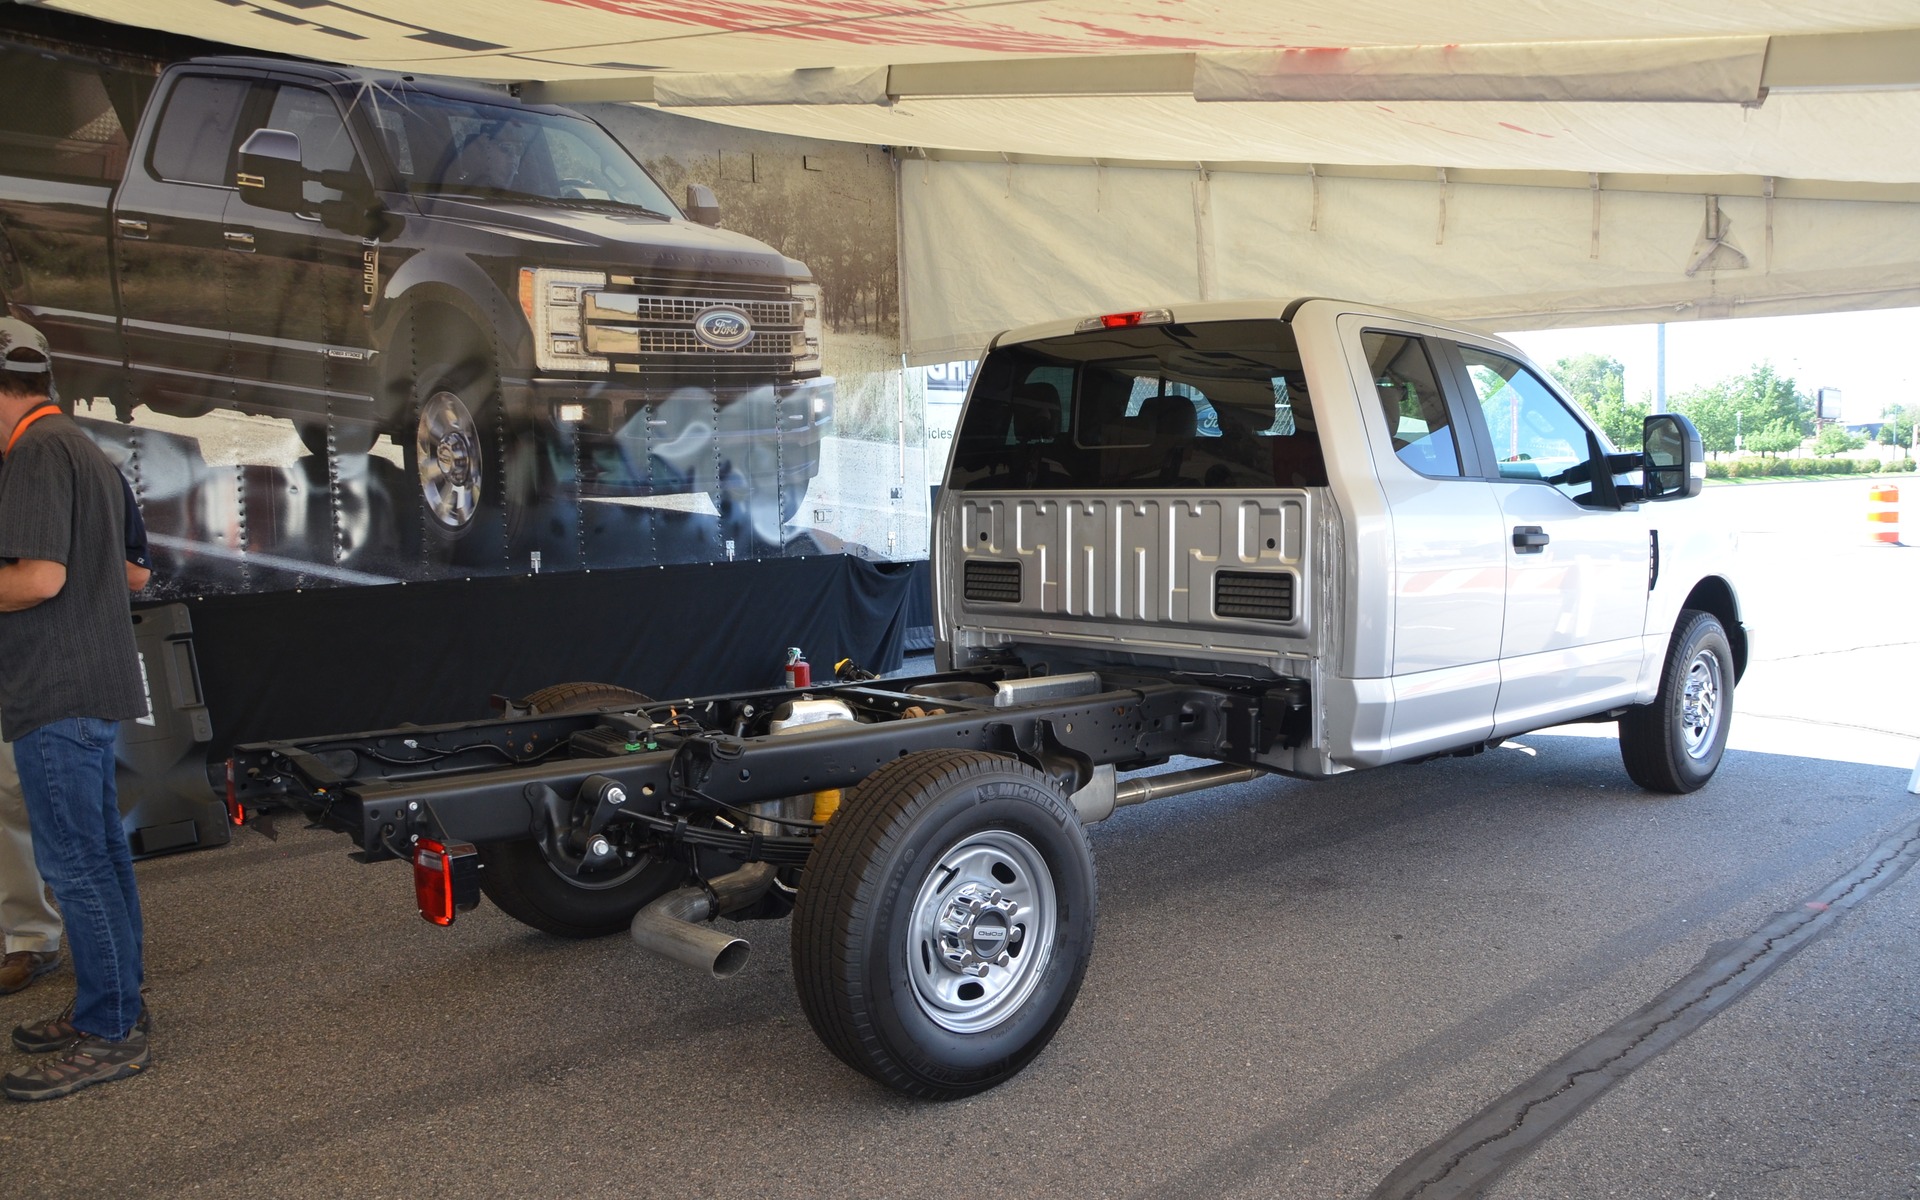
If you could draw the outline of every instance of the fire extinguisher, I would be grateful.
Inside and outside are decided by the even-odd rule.
[[[810,687],[810,665],[803,659],[801,648],[789,648],[787,652],[786,675],[786,686],[790,689],[802,689]]]

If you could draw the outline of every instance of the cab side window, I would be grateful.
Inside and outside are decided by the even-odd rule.
[[[1539,378],[1515,360],[1468,345],[1460,345],[1460,351],[1486,420],[1499,475],[1503,479],[1548,483],[1579,503],[1593,501],[1592,446],[1587,428]]]
[[[160,119],[148,164],[156,178],[178,182],[232,187],[235,134],[250,85],[247,80],[227,77],[185,76],[174,85]]]
[[[1362,335],[1362,345],[1396,456],[1416,471],[1430,477],[1460,477],[1460,458],[1446,403],[1423,339],[1405,334],[1369,330]]]

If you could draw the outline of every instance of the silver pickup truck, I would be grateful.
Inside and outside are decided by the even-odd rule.
[[[565,937],[628,931],[641,946],[721,976],[739,970],[748,944],[708,921],[790,915],[799,1005],[827,1046],[849,1065],[910,1096],[956,1098],[1004,1082],[1040,1053],[1072,1006],[1092,952],[1097,889],[1086,827],[1128,804],[1278,773],[1314,778],[1390,762],[1479,751],[1511,734],[1573,720],[1617,721],[1628,774],[1645,787],[1680,794],[1706,785],[1719,763],[1749,642],[1716,536],[1684,519],[1704,477],[1699,436],[1682,416],[1648,417],[1642,448],[1619,450],[1504,341],[1379,308],[1315,299],[1106,313],[1020,330],[996,338],[976,370],[935,517],[937,671],[885,681],[843,665],[825,685],[661,701],[605,684],[555,685],[484,721],[240,746],[227,766],[227,800],[237,820],[256,805],[295,802],[355,837],[366,859],[409,858],[421,915],[445,925],[485,895],[515,919]]]
[[[1658,502],[1696,495],[1702,479],[1697,434],[1677,415],[1650,419],[1645,454],[1656,469],[1641,480],[1641,454],[1623,454],[1511,344],[1402,313],[1327,300],[1197,305],[1060,322],[1003,334],[977,371],[936,522],[938,652],[954,668],[1012,658],[1053,672],[1126,670],[1241,678],[1256,686],[1296,680],[1311,698],[1311,736],[1257,761],[1268,768],[1314,777],[1477,746],[1567,720],[1618,719],[1628,773],[1649,789],[1689,792],[1709,779],[1721,756],[1733,684],[1749,658],[1723,539]]]

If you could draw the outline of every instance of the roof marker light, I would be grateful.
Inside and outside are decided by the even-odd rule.
[[[1173,318],[1170,309],[1154,309],[1106,314],[1084,319],[1077,324],[1075,332],[1089,332],[1105,329],[1114,329],[1145,325],[1171,324]]]

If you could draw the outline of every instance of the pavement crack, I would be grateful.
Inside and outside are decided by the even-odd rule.
[[[1839,920],[1846,912],[1901,875],[1920,854],[1920,821],[1880,843],[1859,865],[1795,908],[1779,913],[1742,941],[1719,944],[1692,970],[1635,1013],[1566,1054],[1397,1167],[1371,1194],[1372,1200],[1440,1200],[1477,1195],[1613,1085],[1703,1025]]]

